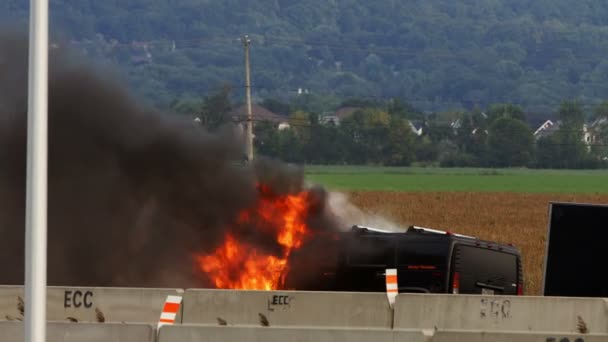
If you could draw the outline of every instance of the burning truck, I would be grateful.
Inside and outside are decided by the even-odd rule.
[[[385,292],[385,269],[396,269],[399,275],[398,292],[511,295],[523,295],[523,277],[520,251],[514,246],[500,244],[450,232],[412,226],[401,232],[385,231],[369,227],[355,226],[349,231],[312,231],[306,223],[313,207],[310,201],[315,197],[305,190],[295,194],[275,195],[268,186],[259,185],[260,199],[255,207],[241,212],[236,221],[236,226],[252,228],[256,230],[273,234],[279,247],[274,253],[264,253],[245,240],[238,240],[228,231],[222,244],[211,253],[197,256],[197,260],[201,271],[209,277],[216,288],[276,290],[285,289],[332,291]]]
[[[521,255],[519,249],[511,245],[500,244],[454,233],[413,226],[402,232],[390,232],[367,227],[354,226],[350,232],[339,234],[333,241],[331,265],[326,264],[317,276],[318,281],[308,289],[317,290],[371,292],[381,292],[385,290],[385,272],[388,268],[398,270],[398,292],[504,295],[523,295],[523,280]]]

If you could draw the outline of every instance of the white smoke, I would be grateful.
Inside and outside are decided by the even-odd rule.
[[[365,212],[350,202],[346,194],[337,192],[330,192],[328,198],[329,207],[334,216],[342,223],[342,227],[346,230],[350,229],[354,225],[364,226],[391,231],[404,231],[406,226],[400,225],[384,217],[377,214]]]

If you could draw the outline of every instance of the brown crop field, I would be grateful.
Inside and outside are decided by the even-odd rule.
[[[548,218],[548,204],[552,201],[608,204],[608,194],[593,195],[585,194],[492,193],[484,192],[409,192],[359,191],[348,193],[352,202],[367,212],[379,214],[403,225],[411,224],[450,231],[505,243],[512,243],[522,250],[525,281],[525,295],[540,295]]]

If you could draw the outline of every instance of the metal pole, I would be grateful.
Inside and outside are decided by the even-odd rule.
[[[25,342],[44,342],[46,338],[46,295],[47,273],[47,195],[48,96],[48,0],[30,0],[29,62],[28,79],[28,134],[27,157],[26,212],[26,244],[25,269]]]
[[[249,48],[251,41],[247,35],[242,38],[242,41],[244,46],[245,54],[246,83],[245,87],[246,89],[247,115],[247,139],[246,146],[248,161],[253,161],[253,120],[251,98],[251,86],[250,71],[249,52]]]

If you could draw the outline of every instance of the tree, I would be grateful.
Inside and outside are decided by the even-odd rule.
[[[415,149],[415,157],[416,161],[425,162],[433,162],[437,161],[439,154],[439,144],[435,143],[427,136],[424,136],[420,139],[416,140]]]
[[[589,165],[590,161],[589,154],[589,150],[583,141],[583,135],[584,113],[579,103],[575,101],[564,101],[560,106],[558,113],[560,125],[559,129],[550,136],[539,139],[537,146],[537,165],[540,167],[563,168],[580,168]]]
[[[389,130],[391,119],[388,113],[379,109],[368,108],[355,113],[355,115],[362,115],[364,124],[363,131],[363,141],[365,145],[366,155],[367,161],[375,164],[382,163],[386,155],[383,154],[386,144],[386,140]]]
[[[310,114],[300,110],[290,113],[289,120],[290,128],[299,139],[301,141],[304,143],[309,142],[310,138],[311,115]]]
[[[399,99],[395,99],[389,103],[388,108],[388,112],[391,117],[399,118],[403,118],[411,120],[424,120],[424,115],[420,112],[415,110],[410,104],[404,103]]]
[[[339,128],[333,124],[322,125],[313,117],[311,121],[310,132],[310,138],[304,149],[307,163],[318,164],[342,164],[345,159],[345,148],[350,143],[344,140]]]
[[[455,142],[457,143],[461,152],[466,154],[470,154],[480,158],[485,150],[485,131],[484,126],[478,127],[476,125],[475,115],[470,113],[464,113],[460,119],[460,125],[456,130]]]
[[[278,158],[282,147],[279,146],[279,142],[278,131],[273,123],[268,121],[263,121],[261,122],[257,122],[254,126],[254,133],[255,137],[254,141],[254,145],[256,152],[262,155],[275,158]]]
[[[292,110],[299,110],[310,113],[315,113],[319,114],[333,109],[338,107],[339,101],[336,97],[328,95],[310,94],[306,94],[302,95],[299,95],[291,99]]]
[[[593,127],[591,127],[591,132],[593,136],[593,143],[591,147],[591,153],[595,159],[603,161],[608,160],[608,101],[603,101],[602,103],[595,107],[593,113],[594,113],[593,117],[595,121]]]
[[[537,143],[536,156],[536,166],[542,168],[564,168],[564,162],[561,157],[560,142],[558,136],[555,134],[549,136],[540,138]]]
[[[608,101],[603,101],[594,108],[593,113],[593,117],[594,119],[603,118],[608,118]]]
[[[348,107],[369,108],[375,108],[382,107],[383,103],[377,99],[371,98],[348,98],[341,102],[340,106],[338,107]]]
[[[261,106],[262,106],[270,111],[281,115],[288,116],[291,112],[291,107],[289,103],[285,103],[275,99],[270,98],[266,98],[261,102]]]
[[[593,144],[591,148],[591,153],[597,160],[606,161],[608,160],[608,122],[605,122],[594,128],[594,139]]]
[[[562,124],[561,127],[570,130],[577,130],[582,136],[582,130],[585,120],[585,115],[581,105],[578,101],[563,101],[560,106],[558,113],[558,117]]]
[[[348,148],[348,160],[356,164],[367,163],[382,163],[384,155],[383,154],[386,144],[386,138],[388,134],[390,121],[391,119],[388,113],[376,108],[366,108],[357,111],[342,121],[340,126],[346,136],[350,141]]]
[[[522,108],[516,105],[510,104],[492,104],[487,111],[488,121],[490,124],[494,121],[499,118],[506,117],[515,119],[520,120],[525,122],[526,118]]]
[[[556,139],[559,145],[560,154],[563,162],[563,167],[568,168],[581,168],[588,156],[588,151],[583,139],[584,136],[583,127],[585,120],[585,115],[579,102],[575,101],[564,101],[559,108],[558,115],[561,124],[556,134]]]
[[[429,137],[429,138],[433,143],[437,143],[443,140],[454,140],[454,130],[449,123],[439,123],[435,121],[430,121],[427,126],[423,131],[424,135]]]
[[[491,125],[489,129],[488,145],[489,147],[489,161],[492,166],[503,167],[525,166],[532,161],[534,146],[534,139],[532,130],[523,121],[507,116],[503,116],[495,120]]]
[[[201,109],[200,114],[201,124],[209,129],[215,129],[229,121],[228,114],[231,111],[232,107],[229,96],[231,92],[231,87],[225,86],[214,95],[205,97]]]
[[[367,163],[368,160],[365,137],[365,124],[362,116],[355,113],[353,115],[342,120],[340,124],[340,131],[343,137],[345,144],[345,161],[350,164],[362,164]]]
[[[388,130],[388,137],[384,151],[384,164],[390,166],[407,166],[415,159],[415,137],[410,127],[410,123],[407,119],[399,118],[392,118],[390,122],[390,126]]]
[[[282,160],[293,163],[303,163],[305,160],[303,150],[303,144],[297,136],[294,131],[290,129],[285,129],[277,132],[278,142],[278,157]]]
[[[202,105],[200,100],[187,100],[183,99],[179,100],[175,99],[175,100],[171,102],[170,107],[173,111],[179,114],[186,115],[196,115],[200,110]]]

